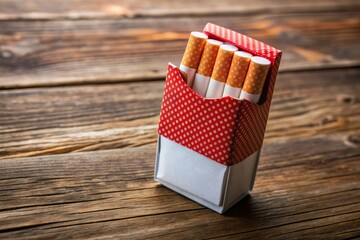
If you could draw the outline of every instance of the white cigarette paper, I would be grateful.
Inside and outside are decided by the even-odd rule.
[[[223,43],[219,41],[212,39],[208,39],[205,45],[204,49],[195,77],[193,86],[193,90],[200,94],[201,96],[205,96],[208,86],[213,69],[219,48]]]
[[[186,48],[185,52],[182,59],[179,69],[183,72],[187,74],[187,85],[191,87],[192,87],[195,74],[197,70],[206,41],[209,37],[205,34],[200,32],[191,32]]]
[[[209,84],[206,94],[206,98],[220,98],[222,97],[225,84],[228,74],[233,56],[233,53],[238,50],[238,48],[232,45],[228,44],[223,44],[225,45],[221,45],[217,55],[214,67]]]

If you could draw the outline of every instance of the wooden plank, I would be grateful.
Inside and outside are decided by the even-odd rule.
[[[60,19],[82,19],[105,18],[134,17],[142,17],[181,16],[193,16],[212,15],[217,14],[221,15],[238,14],[255,14],[273,12],[304,12],[327,11],[342,11],[359,9],[360,4],[351,0],[336,1],[336,0],[319,1],[315,2],[310,0],[296,1],[287,1],[275,0],[270,3],[265,0],[245,0],[240,2],[235,0],[217,1],[207,1],[203,0],[193,1],[170,2],[158,0],[149,1],[129,0],[109,0],[105,2],[100,0],[89,0],[85,2],[78,0],[59,1],[59,0],[50,1],[40,0],[25,1],[17,0],[2,0],[0,3],[0,20],[19,19],[43,19],[47,20]]]
[[[69,87],[39,88],[0,91],[0,158],[23,157],[73,152],[86,151],[148,145],[154,146],[156,142],[156,132],[164,81],[153,81],[121,84],[74,86]],[[356,145],[360,135],[360,112],[358,94],[360,90],[360,84],[358,77],[360,73],[360,69],[350,69],[345,69],[302,72],[294,73],[281,73],[278,77],[265,138],[265,143],[302,139],[311,136],[330,133],[339,134],[346,134],[344,141],[351,145]]]
[[[0,181],[0,239],[10,239],[89,238],[119,238],[123,239],[150,238],[192,239],[197,238],[242,238],[246,239],[262,236],[276,239],[323,238],[329,234],[337,238],[354,237],[360,235],[360,189],[358,184],[360,180],[359,146],[350,146],[344,142],[345,133],[334,133],[301,139],[269,143],[264,146],[254,192],[223,216],[209,210],[153,182],[153,172],[155,153],[155,147],[142,147],[40,157],[4,160],[0,161],[1,176]]]
[[[206,18],[183,17],[175,18],[150,18],[107,20],[49,21],[0,21],[0,62],[0,88],[12,88],[42,86],[69,85],[87,83],[94,83],[150,80],[164,78],[167,62],[179,63],[190,31],[195,30],[201,30],[208,21],[230,28],[264,41],[284,51],[283,60],[279,71],[285,72],[309,69],[318,69],[338,67],[360,66],[359,44],[360,26],[359,12],[339,12],[341,13],[291,14],[277,14],[258,16],[245,16],[241,15],[227,16],[213,16]]]

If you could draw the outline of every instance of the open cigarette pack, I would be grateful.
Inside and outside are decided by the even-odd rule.
[[[271,62],[258,105],[247,100],[241,100],[228,96],[216,99],[204,98],[188,86],[178,67],[169,63],[160,114],[158,129],[158,139],[155,170],[155,180],[167,187],[219,213],[223,213],[243,198],[252,190],[254,183],[266,126],[274,87],[281,57],[281,51],[254,39],[208,22],[203,31],[208,37],[235,46],[240,50],[268,59]]]

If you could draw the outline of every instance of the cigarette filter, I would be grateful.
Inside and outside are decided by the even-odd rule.
[[[225,44],[220,46],[216,59],[214,67],[209,84],[206,95],[206,98],[221,98],[222,96],[225,84],[228,74],[233,56],[233,53],[238,50],[238,48],[232,45],[228,44]]]
[[[208,38],[206,34],[199,32],[191,32],[186,48],[185,52],[182,59],[179,69],[187,74],[187,82],[188,86],[192,87],[193,82],[198,65],[205,45],[206,41]]]
[[[204,49],[195,77],[193,86],[193,90],[200,94],[201,96],[205,96],[213,69],[218,52],[219,48],[223,43],[219,41],[211,39],[208,39],[205,45]]]
[[[258,103],[266,78],[270,65],[270,61],[267,59],[261,57],[255,56],[257,57],[252,57],[250,63],[249,67],[243,86],[240,97],[240,100],[246,99],[254,103]]]
[[[224,90],[223,96],[231,96],[235,98],[239,98],[240,97],[241,89],[243,85],[249,65],[252,54],[242,51],[236,51],[234,54],[232,61]]]

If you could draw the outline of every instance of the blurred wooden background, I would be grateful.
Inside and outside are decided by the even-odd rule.
[[[338,239],[360,237],[360,95],[360,2],[351,0],[298,1],[284,0],[206,1],[202,0],[177,2],[169,1],[92,0],[86,1],[0,0],[0,239],[78,238],[161,239],[259,238],[296,239]],[[277,82],[254,192],[223,216],[213,212],[153,182],[157,124],[167,62],[179,63],[190,31],[200,31],[208,21],[249,35],[284,51]]]

